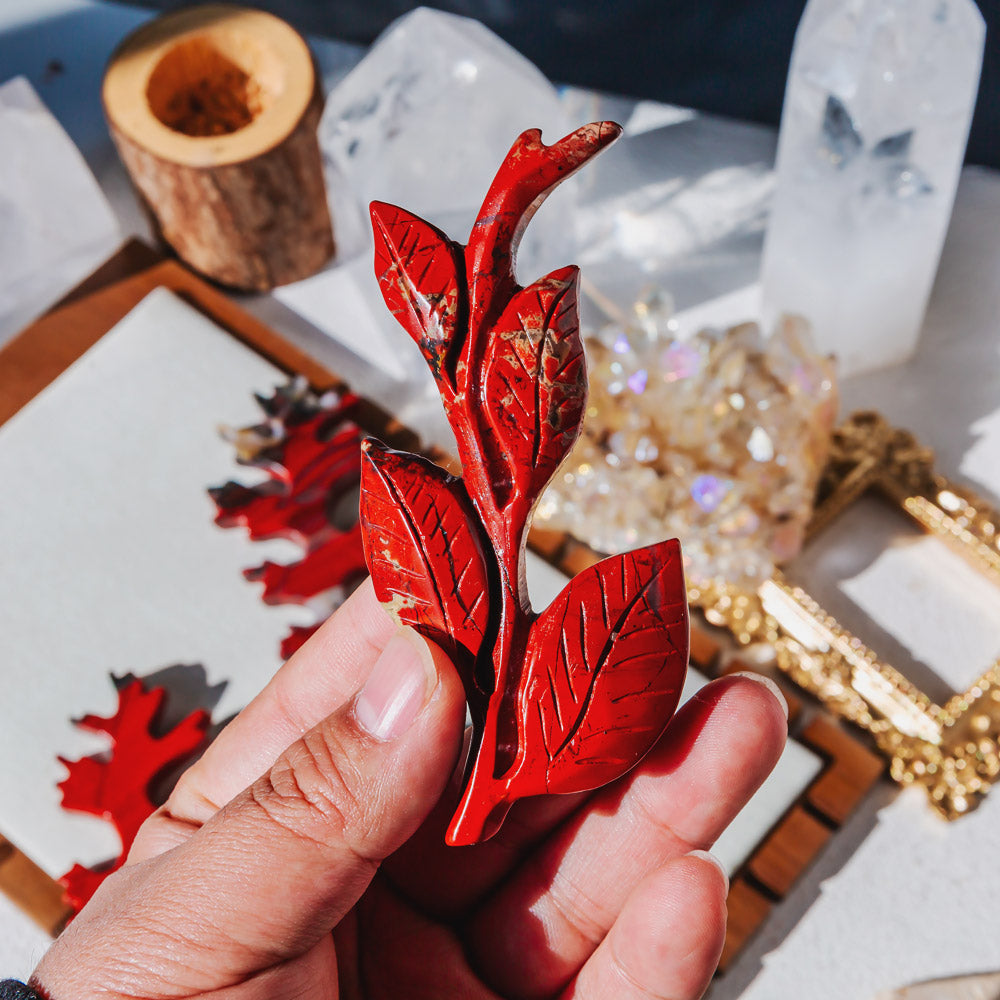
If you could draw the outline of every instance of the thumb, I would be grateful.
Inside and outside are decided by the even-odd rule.
[[[157,982],[143,983],[144,996],[215,990],[306,952],[336,925],[364,892],[382,860],[402,845],[415,831],[439,797],[455,765],[464,725],[464,698],[460,682],[444,654],[404,627],[386,644],[357,697],[291,745],[264,774],[178,847],[113,875],[47,956],[38,977],[44,986],[53,973],[61,980],[57,952],[86,954],[86,966],[101,970],[106,993],[108,973],[128,954],[133,990],[136,952]],[[91,940],[73,942],[89,925],[103,930]]]

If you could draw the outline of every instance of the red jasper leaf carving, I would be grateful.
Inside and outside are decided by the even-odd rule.
[[[543,144],[540,129],[528,129],[516,139],[487,192],[465,251],[467,277],[469,288],[470,330],[475,332],[488,327],[517,290],[513,266],[520,240],[530,220],[552,190],[619,137],[622,130],[615,122],[600,122],[583,126],[552,145]]]
[[[371,439],[365,442],[361,509],[367,556],[378,598],[402,621],[441,645],[455,659],[469,693],[474,689],[471,671],[488,627],[489,609],[488,574],[478,524],[460,481],[423,458],[389,449]]]
[[[63,808],[96,816],[113,825],[121,843],[121,854],[106,866],[94,870],[77,864],[61,880],[66,890],[66,899],[76,913],[83,907],[106,877],[123,865],[140,827],[157,806],[151,799],[151,785],[164,771],[189,759],[204,746],[210,715],[201,710],[192,713],[164,734],[155,736],[152,730],[167,694],[161,686],[146,691],[141,680],[133,679],[118,689],[118,710],[109,718],[87,715],[75,723],[81,728],[108,736],[111,743],[110,755],[86,757],[76,761],[58,758],[68,771],[67,776],[58,786],[61,791]]]
[[[555,272],[516,293],[497,321],[485,357],[485,416],[496,437],[484,437],[484,446],[497,449],[493,461],[509,463],[512,486],[524,494],[539,495],[578,437],[587,393],[585,362],[577,321],[577,300],[578,268],[568,267]],[[507,500],[501,495],[497,500],[504,506]]]
[[[682,575],[677,572],[681,551],[675,539],[647,548],[606,559],[577,575],[533,625],[529,643],[530,657],[524,673],[518,703],[521,714],[521,730],[526,746],[544,746],[547,765],[536,772],[545,779],[541,792],[574,792],[593,788],[615,778],[636,763],[652,747],[677,706],[687,666],[688,610]],[[511,790],[521,795],[536,793],[518,788],[516,781]]]
[[[522,290],[515,281],[514,262],[518,241],[532,215],[553,187],[620,135],[620,126],[606,122],[583,127],[548,147],[534,129],[517,138],[487,194],[464,253],[465,268],[451,266],[456,245],[408,214],[376,204],[376,273],[388,306],[425,350],[458,445],[463,477],[458,481],[423,461],[372,446],[363,476],[361,518],[369,564],[379,598],[450,651],[459,650],[474,727],[463,793],[445,838],[451,844],[472,844],[495,833],[512,801],[527,795],[588,789],[620,777],[655,744],[676,706],[687,663],[687,612],[679,546],[669,541],[604,561],[571,581],[550,608],[537,615],[530,606],[524,581],[524,545],[534,503],[578,435],[586,398],[585,364],[578,328],[576,268],[562,268]],[[447,334],[433,309],[424,309],[415,291],[420,281],[446,304]],[[443,292],[445,273],[468,286]],[[386,218],[406,235],[386,238]]]
[[[373,202],[370,207],[374,233],[376,274],[386,302],[391,312],[418,345],[438,381],[453,384],[454,373],[448,370],[448,356],[453,356],[453,343],[464,306],[463,288],[458,283],[464,264],[460,248],[434,227],[406,211],[388,204]]]
[[[575,576],[550,606],[532,621],[527,642],[527,658],[515,698],[497,698],[489,703],[485,725],[500,734],[516,733],[516,747],[499,747],[495,758],[501,773],[473,772],[470,794],[464,795],[449,832],[456,842],[466,828],[494,830],[515,800],[532,795],[586,791],[614,780],[632,768],[657,742],[677,706],[687,669],[689,624],[679,542],[672,540],[606,559]]]
[[[244,571],[246,579],[264,583],[262,598],[267,604],[307,603],[324,618],[367,573],[356,502],[361,472],[361,434],[349,416],[358,401],[354,395],[330,393],[320,396],[312,393],[304,379],[296,379],[257,400],[267,418],[265,423],[227,432],[242,463],[265,471],[268,479],[252,487],[232,482],[209,491],[217,507],[216,523],[224,527],[244,527],[253,541],[281,537],[294,541],[303,548],[303,558],[287,565],[268,561]],[[281,644],[281,655],[288,658],[316,628],[312,626],[295,626]]]

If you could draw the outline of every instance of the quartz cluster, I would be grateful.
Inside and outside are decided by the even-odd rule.
[[[636,305],[630,322],[606,326],[586,340],[591,393],[581,439],[539,502],[534,521],[541,527],[567,531],[602,553],[619,552],[675,535],[681,540],[689,584],[696,586],[713,582],[752,585],[770,576],[775,566],[793,557],[801,547],[837,406],[833,361],[814,352],[805,322],[784,316],[768,339],[753,322],[723,330],[705,329],[686,340],[675,339],[669,303],[654,295]]]

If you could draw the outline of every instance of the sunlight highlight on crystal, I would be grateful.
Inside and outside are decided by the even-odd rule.
[[[770,578],[775,564],[791,558],[800,548],[837,407],[833,363],[814,352],[804,322],[785,317],[769,339],[754,324],[743,324],[725,331],[705,330],[686,341],[676,341],[669,314],[659,308],[655,328],[639,302],[632,324],[605,327],[586,340],[591,390],[584,431],[562,472],[543,496],[534,520],[543,527],[569,531],[600,552],[617,552],[673,535],[682,539],[689,582],[695,585],[718,579],[742,584]]]

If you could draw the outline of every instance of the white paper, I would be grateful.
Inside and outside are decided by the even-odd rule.
[[[281,372],[165,290],[156,290],[33,402],[0,429],[0,669],[3,679],[4,768],[0,772],[0,829],[51,875],[61,876],[76,860],[89,865],[118,855],[117,839],[103,821],[62,811],[56,785],[65,773],[55,754],[75,759],[102,746],[98,737],[81,734],[68,720],[86,713],[111,716],[117,703],[108,673],[145,675],[172,664],[203,664],[210,683],[227,682],[213,719],[222,720],[251,699],[279,666],[279,643],[291,623],[308,621],[309,614],[297,608],[264,606],[258,585],[243,580],[241,570],[270,556],[284,562],[298,550],[250,542],[243,530],[217,528],[207,488],[231,478],[246,482],[254,473],[236,465],[232,446],[219,438],[218,424],[245,425],[260,418],[252,391],[267,392],[286,379]]]
[[[869,1000],[875,992],[930,978],[993,970],[1000,968],[1000,940],[994,920],[1000,891],[1000,869],[995,860],[1000,819],[1000,794],[989,794],[976,813],[950,824],[938,817],[929,809],[924,791],[911,788],[880,813],[877,826],[856,851],[842,871],[823,885],[822,894],[776,952],[766,958],[763,972],[742,996],[746,1000],[798,1000],[802,997]]]
[[[923,535],[884,549],[867,569],[841,584],[842,589],[878,625],[896,637],[914,659],[926,663],[956,692],[966,691],[1000,656],[1000,588],[939,539]],[[912,614],[915,609],[923,609],[923,614]]]
[[[75,146],[23,76],[0,85],[0,345],[104,261],[122,241],[115,215]]]
[[[48,934],[43,931],[9,900],[4,894],[0,892],[0,927],[3,931],[0,935],[0,978],[12,977],[26,981],[51,942]]]
[[[976,440],[964,457],[959,469],[960,474],[981,483],[995,497],[1000,497],[1000,463],[994,460],[1000,452],[1000,408],[976,421],[969,430]],[[996,367],[1000,373],[1000,363]]]

